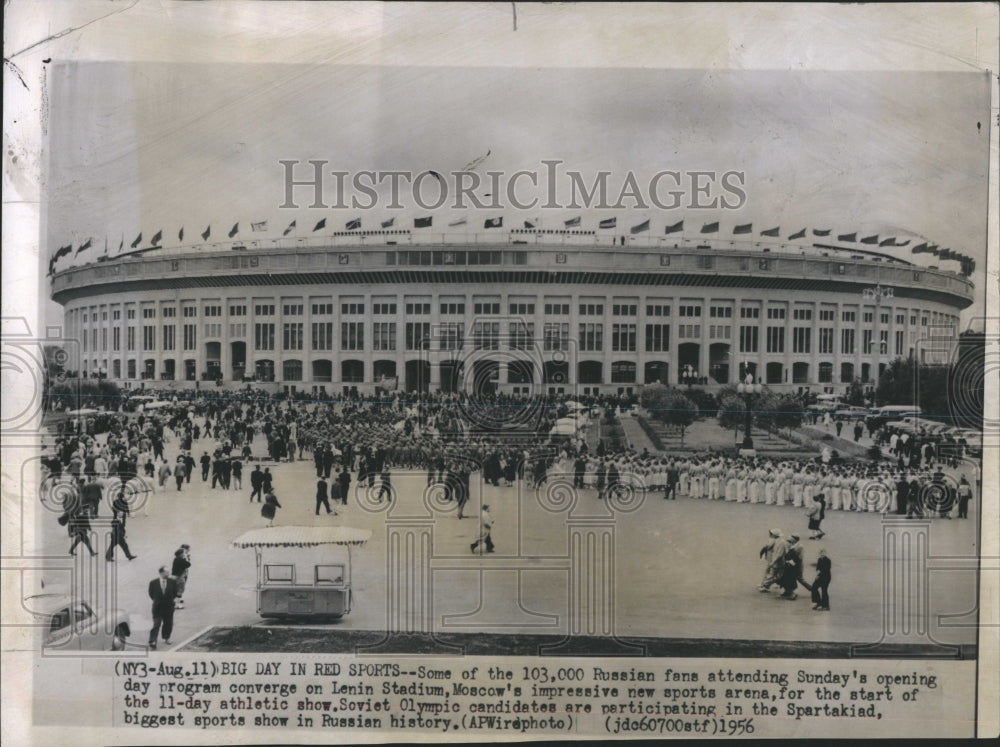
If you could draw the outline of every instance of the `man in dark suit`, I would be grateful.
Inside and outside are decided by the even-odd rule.
[[[155,650],[157,643],[157,637],[162,628],[162,636],[165,643],[171,645],[170,636],[172,632],[174,609],[174,601],[177,594],[177,586],[175,580],[170,577],[169,572],[166,566],[160,566],[159,571],[159,577],[149,582],[148,594],[152,602],[152,611],[153,625],[149,637],[149,647]]]
[[[674,462],[671,462],[668,468],[667,473],[664,499],[676,500],[676,492],[679,481],[679,472]]]
[[[338,479],[340,483],[341,491],[341,497],[342,505],[347,505],[351,480],[351,476],[346,465],[339,475]]]
[[[319,516],[319,510],[321,506],[325,506],[327,515],[328,514],[332,513],[329,503],[328,484],[321,476],[317,482],[317,488],[315,514]]]
[[[131,561],[138,556],[132,554],[127,544],[124,520],[116,517],[112,519],[111,531],[112,529],[111,543],[105,555],[107,561],[112,562],[115,560],[114,556],[115,548],[119,546],[123,549],[127,558]]]
[[[252,491],[250,498],[251,503],[256,495],[258,503],[262,501],[263,475],[259,463],[250,474],[250,480]]]

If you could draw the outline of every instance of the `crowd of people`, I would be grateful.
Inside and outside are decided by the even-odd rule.
[[[196,398],[183,397],[150,411],[122,412],[108,419],[106,437],[64,427],[42,453],[49,475],[46,486],[60,485],[69,524],[81,535],[87,516],[94,516],[101,501],[147,502],[149,490],[166,490],[172,476],[175,490],[183,491],[197,474],[214,490],[243,490],[244,472],[257,463],[250,475],[250,501],[261,501],[274,490],[269,467],[262,471],[259,464],[312,460],[319,481],[336,483],[336,502],[346,503],[351,485],[379,490],[378,500],[391,497],[391,470],[426,471],[429,484],[443,483],[446,500],[465,503],[471,474],[480,470],[486,485],[511,487],[523,479],[536,489],[557,476],[580,489],[593,489],[601,499],[610,491],[627,490],[709,500],[812,508],[822,494],[825,510],[950,516],[966,491],[944,474],[936,450],[904,436],[887,436],[893,458],[877,462],[736,456],[713,453],[670,457],[627,448],[610,448],[601,440],[593,450],[583,439],[548,441],[547,426],[560,415],[560,401],[550,397],[540,418],[519,430],[481,428],[462,414],[470,404],[461,396],[426,395],[412,401],[401,397],[315,403],[274,399],[261,390],[248,390],[232,397],[209,391]],[[509,417],[510,401],[475,404],[497,410],[485,417]],[[207,436],[213,443],[196,459],[194,445]],[[254,453],[256,437],[266,443],[266,452]],[[164,453],[167,442],[177,451],[171,462]],[[317,484],[317,512],[321,506],[323,488]]]
[[[463,519],[472,493],[472,475],[478,472],[483,483],[501,490],[491,499],[498,504],[520,484],[534,490],[558,480],[603,500],[625,491],[649,496],[801,508],[808,539],[822,540],[827,511],[893,513],[913,517],[966,518],[975,491],[963,476],[957,483],[944,469],[955,457],[899,433],[877,433],[890,457],[879,461],[757,456],[715,453],[664,455],[582,438],[549,439],[550,424],[565,414],[565,404],[553,396],[540,403],[538,417],[511,417],[517,403],[507,398],[471,403],[461,395],[425,395],[412,400],[402,396],[317,402],[276,399],[261,390],[248,390],[235,395],[212,391],[103,415],[99,434],[64,420],[43,446],[43,498],[61,509],[59,522],[69,533],[69,552],[75,555],[81,544],[94,555],[92,521],[110,507],[111,533],[104,559],[113,563],[118,547],[130,562],[138,557],[127,541],[128,518],[141,509],[147,514],[156,493],[191,490],[239,493],[272,525],[281,506],[271,466],[297,462],[316,474],[315,513],[335,514],[362,490],[374,501],[394,500],[393,471],[426,474],[426,486],[439,486],[444,500],[457,505],[457,518]],[[783,599],[794,599],[797,584],[811,589],[815,610],[829,610],[830,560],[821,550],[814,581],[803,581],[800,537],[775,530],[761,553],[768,565],[760,590],[780,585]],[[173,609],[181,609],[190,560],[189,548],[182,546],[149,586],[157,625],[150,643],[160,634],[169,643]],[[473,553],[493,552],[492,515],[485,502],[479,512],[478,535],[469,547]]]

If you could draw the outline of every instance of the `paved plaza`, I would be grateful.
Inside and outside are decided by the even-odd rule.
[[[682,498],[668,502],[659,494],[636,495],[606,505],[592,489],[572,490],[571,475],[553,474],[538,492],[522,481],[510,487],[483,485],[475,472],[465,519],[458,520],[454,504],[441,504],[434,490],[428,494],[426,472],[393,472],[393,504],[374,504],[372,493],[353,482],[351,500],[334,516],[314,515],[315,471],[308,460],[270,465],[281,505],[275,525],[319,526],[342,525],[372,530],[369,544],[353,551],[353,611],[343,619],[322,625],[332,633],[430,628],[441,633],[577,634],[706,639],[876,643],[883,630],[884,519],[880,514],[828,511],[823,540],[809,542],[804,508]],[[175,613],[174,649],[216,626],[289,625],[261,620],[255,612],[255,560],[253,551],[233,548],[232,541],[246,530],[266,525],[257,503],[250,504],[248,477],[242,490],[211,489],[197,472],[179,493],[171,481],[156,493],[128,519],[128,542],[138,559],[128,562],[119,549],[115,564],[79,551],[85,579],[99,579],[106,566],[118,598],[113,603],[132,614],[132,643],[144,645],[151,622],[146,586],[182,542],[191,545],[193,563],[183,608]],[[821,546],[833,560],[830,612],[815,612],[804,588],[795,602],[756,591],[765,565],[757,556],[772,526],[802,537],[807,582]],[[976,609],[976,578],[972,572],[930,573],[929,620],[918,604],[909,611],[913,623],[939,643],[974,644],[974,628],[942,625],[937,614],[962,614]],[[979,501],[974,502],[969,521],[933,519],[928,526],[930,557],[975,557]],[[427,555],[405,580],[395,582],[387,551],[390,535],[415,519],[432,536]],[[398,620],[400,588],[418,577],[431,584],[420,620]],[[478,514],[484,501],[491,505],[495,554],[473,556],[468,547],[479,535]],[[42,545],[53,554],[66,552],[66,531],[52,518],[41,525]],[[204,438],[192,450],[195,457],[217,445]],[[176,442],[167,445],[168,460],[176,454]],[[907,531],[924,526],[923,522],[904,523]],[[600,547],[585,547],[596,536],[602,537]],[[254,453],[266,451],[259,437]],[[106,502],[100,515],[111,514]]]

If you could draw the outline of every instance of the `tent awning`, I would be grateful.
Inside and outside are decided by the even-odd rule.
[[[238,548],[261,547],[314,547],[324,545],[359,546],[364,545],[373,534],[370,530],[347,527],[278,526],[261,528],[248,531],[233,541],[233,546]]]

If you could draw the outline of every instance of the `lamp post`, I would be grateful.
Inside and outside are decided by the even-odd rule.
[[[747,372],[744,382],[737,384],[737,392],[744,397],[746,418],[744,433],[744,438],[741,446],[741,450],[753,450],[754,446],[751,436],[752,414],[751,404],[754,396],[759,395],[762,391],[763,386],[759,383],[754,383],[754,377],[752,373]]]

